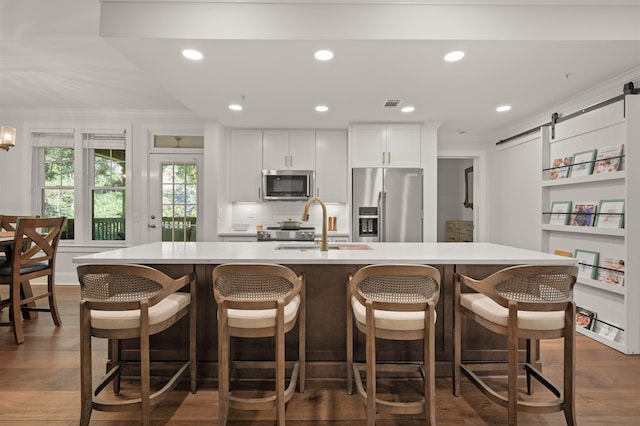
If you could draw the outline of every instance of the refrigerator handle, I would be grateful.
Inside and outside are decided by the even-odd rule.
[[[379,242],[386,242],[386,192],[382,190],[379,194],[378,205],[378,224]]]

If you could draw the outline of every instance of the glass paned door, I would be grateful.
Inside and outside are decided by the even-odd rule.
[[[197,241],[198,219],[200,160],[192,155],[182,155],[152,154],[150,162],[150,206],[149,227],[151,241],[178,241],[182,242]]]

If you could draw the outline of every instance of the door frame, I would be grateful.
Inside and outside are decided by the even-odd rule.
[[[486,159],[487,153],[483,151],[465,150],[458,151],[448,150],[438,150],[437,159],[459,159],[457,160],[470,159],[473,161],[473,194],[472,199],[474,200],[473,211],[473,222],[474,226],[473,233],[473,242],[485,242],[487,239],[487,195],[486,191],[487,173]]]
[[[147,211],[145,219],[143,223],[146,223],[146,238],[147,242],[158,242],[162,240],[161,221],[162,216],[161,205],[158,213],[155,209],[159,208],[154,205],[154,197],[158,197],[158,201],[162,201],[162,191],[159,166],[163,164],[167,164],[173,161],[184,163],[194,161],[197,167],[197,202],[198,218],[202,217],[203,205],[203,174],[204,153],[190,153],[174,152],[168,153],[152,152],[148,154],[147,205]],[[201,237],[203,230],[201,220],[196,221],[196,235]],[[151,216],[156,215],[155,224],[157,228],[152,228]],[[158,230],[158,223],[161,227]]]

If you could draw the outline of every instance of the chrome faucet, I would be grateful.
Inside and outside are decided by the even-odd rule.
[[[317,197],[312,197],[305,204],[301,220],[306,223],[309,219],[309,215],[308,211],[310,206],[314,201],[320,204],[322,208],[322,229],[321,244],[320,251],[328,251],[327,228],[327,212],[325,204]]]

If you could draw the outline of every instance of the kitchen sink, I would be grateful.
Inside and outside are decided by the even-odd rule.
[[[364,244],[335,243],[327,245],[329,250],[372,250],[371,246]],[[320,244],[281,244],[274,249],[279,250],[297,250],[301,251],[312,250],[320,250]]]

